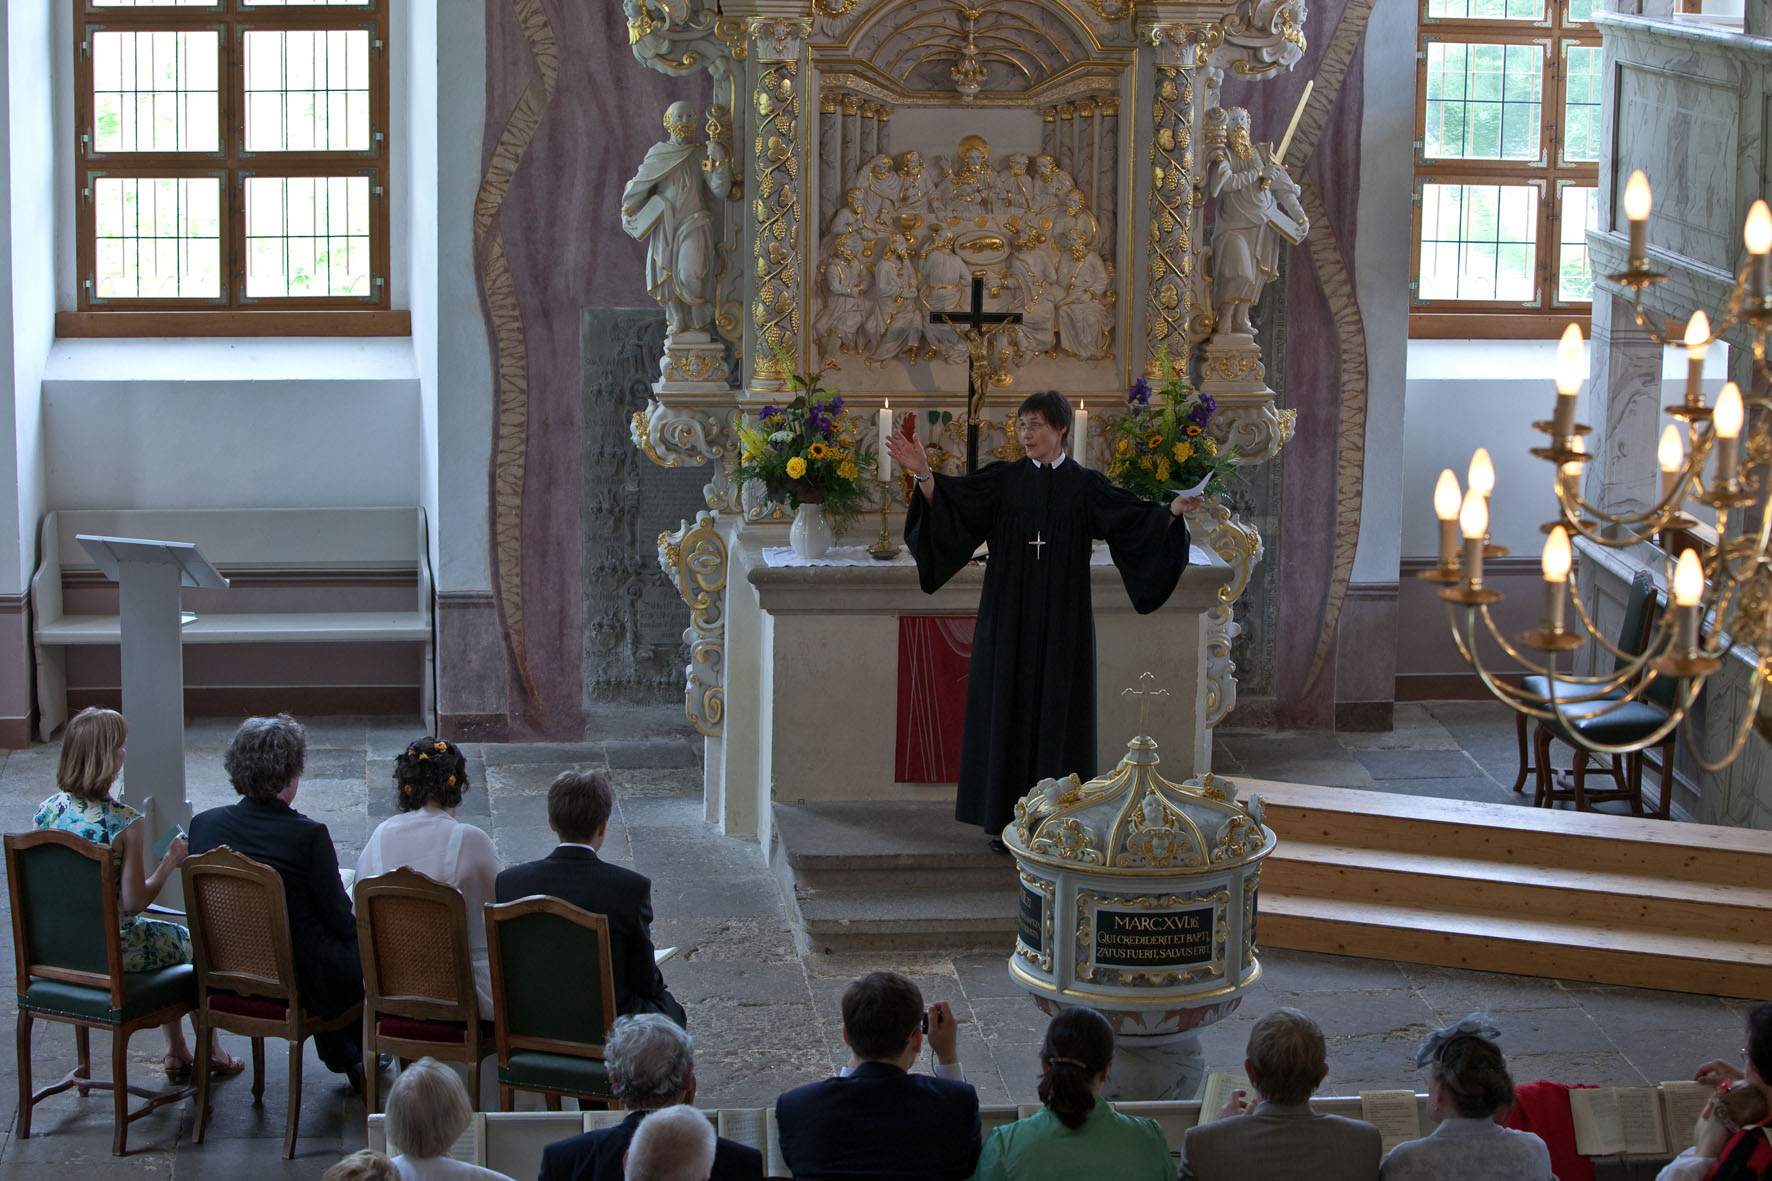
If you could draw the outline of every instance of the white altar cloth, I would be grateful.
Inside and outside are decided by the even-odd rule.
[[[863,546],[838,546],[832,548],[819,558],[801,558],[789,547],[763,547],[761,551],[765,563],[772,568],[860,566],[915,566],[914,558],[904,546],[890,559],[876,559]],[[1095,543],[1091,558],[1091,566],[1112,565],[1111,555],[1105,543]],[[1212,565],[1214,560],[1211,554],[1197,546],[1190,546],[1189,566]]]

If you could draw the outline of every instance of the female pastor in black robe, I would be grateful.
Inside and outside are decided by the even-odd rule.
[[[1104,538],[1136,611],[1147,615],[1165,604],[1187,564],[1190,544],[1186,526],[1165,506],[1140,499],[1063,455],[1062,440],[1068,437],[1070,404],[1053,394],[1064,420],[1056,464],[1041,464],[1030,458],[989,465],[970,477],[932,474],[933,496],[912,495],[905,536],[925,593],[933,593],[969,561],[981,541],[990,543],[972,648],[956,812],[959,821],[981,825],[993,839],[1011,821],[1014,803],[1042,778],[1096,775],[1096,655],[1090,584],[1092,542]]]

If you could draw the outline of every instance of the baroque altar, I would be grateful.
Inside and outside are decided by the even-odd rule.
[[[622,229],[647,245],[647,287],[667,313],[668,332],[652,400],[631,421],[633,443],[660,466],[706,466],[706,512],[659,537],[659,560],[689,608],[686,714],[707,739],[708,816],[731,832],[757,832],[755,809],[733,807],[723,779],[728,741],[757,742],[728,732],[743,707],[728,695],[729,670],[761,667],[768,621],[738,566],[741,545],[784,545],[788,512],[729,475],[740,458],[735,418],[790,395],[791,374],[825,371],[852,411],[910,413],[938,469],[963,471],[970,429],[981,461],[1019,458],[1013,410],[1029,392],[1056,387],[1096,417],[1123,412],[1133,377],[1161,383],[1172,365],[1219,405],[1211,430],[1243,465],[1272,459],[1291,436],[1293,413],[1276,407],[1248,314],[1286,249],[1309,227],[1284,163],[1286,128],[1251,128],[1247,111],[1218,105],[1226,74],[1257,80],[1290,70],[1305,50],[1306,0],[999,0],[623,0],[633,52],[641,65],[673,75],[709,74],[714,100],[702,112],[677,102],[622,197]],[[1262,554],[1262,537],[1227,504],[1210,501],[1189,523],[1213,581],[1194,665],[1158,673],[1199,682],[1198,723],[1207,732],[1235,705],[1234,608]],[[899,534],[904,486],[876,484]],[[878,451],[874,413],[856,414],[861,445]],[[1084,461],[1105,468],[1107,433],[1097,427]],[[998,321],[988,329],[963,323],[968,310]],[[1210,771],[1208,742],[1192,772]],[[1096,611],[1121,592],[1104,587]]]

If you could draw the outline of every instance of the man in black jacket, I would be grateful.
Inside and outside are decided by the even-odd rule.
[[[503,903],[533,895],[553,896],[608,919],[611,965],[618,1013],[625,1014],[645,1012],[662,1013],[686,1028],[686,1014],[681,1004],[669,993],[657,968],[649,928],[653,917],[649,879],[637,872],[602,861],[597,854],[604,841],[614,796],[604,775],[594,772],[564,772],[549,786],[548,823],[561,843],[547,858],[509,867],[498,874],[495,884],[496,902]]]
[[[877,971],[852,983],[842,997],[843,1036],[859,1063],[852,1072],[794,1089],[778,1097],[776,1110],[782,1157],[798,1181],[870,1179],[874,1181],[961,1181],[972,1176],[982,1148],[978,1097],[972,1086],[954,1079],[909,1073],[923,1044],[921,1027],[928,1013],[916,984],[896,973]],[[954,1036],[951,1018],[944,1022],[947,1038]],[[952,1060],[951,1042],[941,1057]]]
[[[617,1018],[605,1047],[606,1063],[616,1097],[631,1113],[617,1126],[578,1135],[545,1148],[538,1181],[622,1181],[624,1155],[648,1113],[679,1104],[693,1104],[696,1086],[690,1036],[660,1014],[643,1014]],[[710,1181],[762,1181],[763,1167],[760,1151],[723,1138],[717,1140]]]
[[[242,798],[234,804],[208,810],[193,816],[189,836],[189,853],[196,855],[223,846],[275,869],[283,879],[297,975],[303,1008],[321,1019],[338,1015],[364,999],[355,916],[341,881],[336,852],[327,827],[291,807],[305,763],[305,728],[288,714],[248,718],[237,731],[223,760],[231,782]],[[315,1049],[328,1070],[345,1075],[353,1090],[361,1091],[363,1062],[360,1026],[356,1025],[314,1036]]]

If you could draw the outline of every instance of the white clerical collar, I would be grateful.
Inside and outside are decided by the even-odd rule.
[[[1045,468],[1049,466],[1054,469],[1063,464],[1068,456],[1062,450],[1056,459],[1052,460],[1049,464],[1043,463],[1030,457],[1030,461],[1038,468]]]

